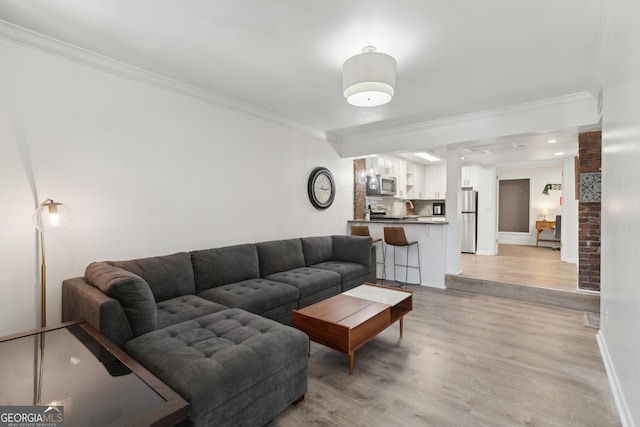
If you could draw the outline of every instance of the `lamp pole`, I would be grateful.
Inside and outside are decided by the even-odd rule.
[[[40,229],[39,233],[40,237],[41,263],[41,267],[40,271],[41,275],[41,326],[42,328],[46,327],[46,273],[45,252],[44,235],[44,231]]]

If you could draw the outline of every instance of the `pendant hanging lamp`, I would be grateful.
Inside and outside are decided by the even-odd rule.
[[[395,59],[389,55],[377,52],[375,47],[367,46],[358,54],[346,60],[343,66],[343,94],[348,103],[355,106],[366,107],[380,106],[389,102],[394,94],[397,64]]]

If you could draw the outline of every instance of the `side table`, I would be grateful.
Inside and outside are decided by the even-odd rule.
[[[64,427],[97,425],[158,426],[171,426],[187,418],[189,406],[186,401],[86,322],[69,322],[61,325],[0,338],[0,405],[21,406],[64,406]]]

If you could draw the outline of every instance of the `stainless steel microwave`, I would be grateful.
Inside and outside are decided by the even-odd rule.
[[[397,188],[397,182],[395,177],[389,176],[383,176],[379,174],[375,175],[370,175],[367,177],[366,190],[366,196],[395,196]]]

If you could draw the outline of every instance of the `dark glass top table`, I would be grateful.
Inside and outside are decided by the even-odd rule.
[[[188,417],[188,403],[172,390],[92,327],[87,322],[70,322],[58,326],[0,338],[0,405],[60,405],[64,407],[64,427],[79,426],[90,426],[153,425],[157,426],[174,425]]]

